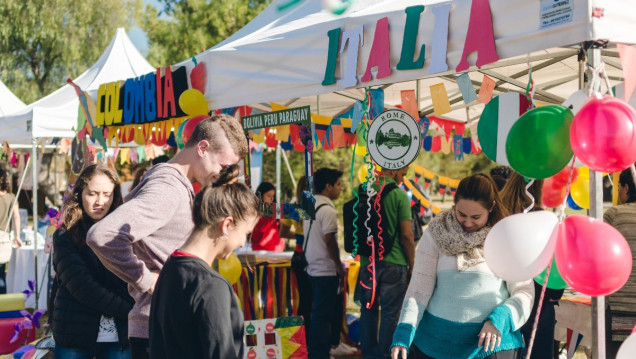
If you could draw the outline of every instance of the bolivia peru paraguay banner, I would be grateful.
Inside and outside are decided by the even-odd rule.
[[[100,85],[98,89],[96,101],[97,108],[96,115],[96,126],[105,126],[149,123],[186,116],[179,105],[179,96],[188,89],[188,83],[185,67],[179,67],[172,70],[169,66],[164,69],[158,68],[155,73],[150,73],[134,78],[130,78],[125,81],[112,82]]]
[[[300,123],[304,125],[310,125],[311,123],[310,106],[302,106],[304,107],[293,108],[277,111],[275,111],[242,117],[242,123],[245,131],[269,127],[273,127]]]
[[[326,54],[327,58],[322,86],[328,86],[336,84],[336,66],[340,58],[340,86],[344,88],[353,87],[373,80],[372,69],[377,68],[375,78],[380,79],[390,76],[392,71],[391,50],[397,44],[390,44],[391,32],[402,32],[402,38],[399,60],[394,66],[397,71],[423,69],[427,64],[427,75],[448,71],[447,54],[449,43],[449,19],[457,8],[450,2],[429,6],[419,5],[407,7],[404,11],[406,19],[403,28],[390,27],[388,16],[376,20],[373,39],[365,39],[364,26],[373,26],[372,22],[350,29],[336,28],[326,32],[329,42]],[[495,62],[499,59],[495,46],[491,10],[489,0],[472,0],[468,24],[460,60],[454,71],[459,72],[466,71],[470,67],[467,58],[473,51],[477,53],[476,67]],[[432,25],[432,38],[417,38],[421,28],[429,29]],[[357,73],[359,58],[367,63],[365,72]],[[425,58],[426,46],[432,46],[431,59]],[[361,56],[363,46],[370,46],[369,56]]]

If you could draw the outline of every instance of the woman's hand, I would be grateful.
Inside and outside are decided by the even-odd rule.
[[[479,338],[478,346],[480,347],[484,344],[484,351],[492,351],[501,344],[501,336],[499,331],[495,327],[489,319],[484,324],[478,336]]]
[[[391,350],[391,359],[406,359],[407,357],[407,350],[405,347],[401,346],[393,346]]]

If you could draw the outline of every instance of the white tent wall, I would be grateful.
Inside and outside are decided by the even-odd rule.
[[[0,116],[8,115],[12,113],[19,111],[26,107],[26,106],[14,93],[10,91],[2,81],[0,81]]]
[[[345,31],[364,26],[364,38],[359,49],[357,67],[358,87],[398,83],[411,80],[453,75],[462,55],[468,27],[472,2],[468,0],[453,0],[449,19],[447,59],[448,71],[441,73],[427,73],[432,56],[435,19],[431,9],[445,3],[438,1],[388,1],[359,0],[341,17],[322,9],[320,1],[305,1],[283,12],[276,9],[287,0],[277,0],[245,27],[254,31],[241,31],[228,40],[197,56],[197,60],[206,62],[209,81],[206,96],[212,108],[221,108],[247,104],[283,100],[329,93],[344,90],[342,84],[349,48],[340,54],[336,71],[337,82],[333,85],[323,86],[329,43],[327,32],[338,27]],[[636,3],[617,0],[594,1],[590,0],[572,0],[572,21],[546,28],[540,29],[540,13],[541,1],[490,0],[496,48],[501,63],[514,57],[548,49],[578,44],[584,41],[606,38],[610,40],[632,43],[636,42],[636,12]],[[358,80],[365,72],[377,21],[386,16],[389,23],[391,75],[364,83]],[[419,47],[426,44],[424,68],[417,70],[395,70],[400,56],[406,18],[405,7],[425,4],[425,9],[420,17],[415,56],[419,56]],[[593,17],[593,9],[599,5],[604,11],[603,16]],[[474,65],[476,57],[473,53],[468,62]],[[193,65],[191,61],[181,63],[191,69]],[[479,68],[471,66],[470,71],[475,71]],[[497,63],[487,66],[498,67]]]

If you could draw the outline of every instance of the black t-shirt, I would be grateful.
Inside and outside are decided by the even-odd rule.
[[[232,288],[228,281],[215,271],[200,258],[187,256],[171,256],[165,264],[159,277],[152,299],[149,328],[150,332],[150,357],[154,359],[171,358],[205,358],[228,359],[244,357],[244,318]]]

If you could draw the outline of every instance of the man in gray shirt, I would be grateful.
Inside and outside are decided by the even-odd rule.
[[[227,115],[215,115],[199,123],[183,149],[167,162],[153,167],[144,176],[142,181],[127,197],[128,201],[112,213],[94,225],[89,232],[87,242],[105,266],[128,284],[129,292],[136,302],[129,315],[129,331],[132,359],[148,358],[149,319],[151,296],[160,271],[168,257],[184,243],[193,229],[192,210],[194,195],[192,183],[196,182],[204,186],[215,182],[226,167],[236,163],[247,154],[248,149],[246,137],[239,121]]]

